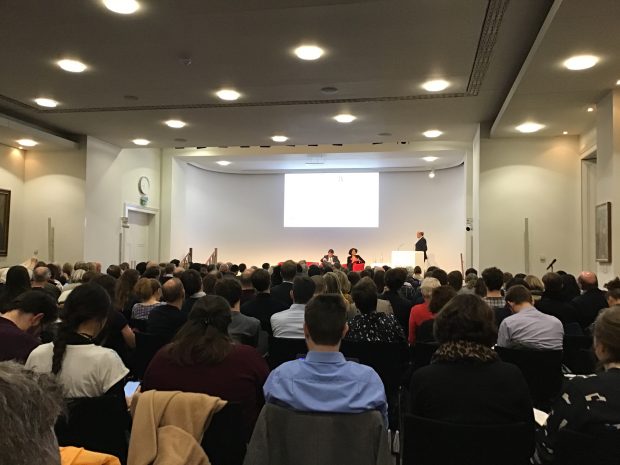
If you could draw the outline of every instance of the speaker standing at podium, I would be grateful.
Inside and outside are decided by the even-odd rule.
[[[419,251],[424,252],[424,260],[427,261],[427,242],[424,236],[424,232],[418,230],[417,235],[418,240],[415,244],[415,251]]]

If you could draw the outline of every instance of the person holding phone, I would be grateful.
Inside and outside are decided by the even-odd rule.
[[[358,254],[358,250],[355,248],[351,248],[349,251],[349,255],[347,258],[347,268],[352,271],[352,266],[356,264],[364,264],[365,262],[363,258],[359,255]]]

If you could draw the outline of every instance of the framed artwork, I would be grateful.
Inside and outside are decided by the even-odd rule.
[[[0,189],[0,256],[7,257],[8,251],[9,224],[10,214],[10,206],[11,192],[10,190]]]
[[[607,202],[596,206],[595,215],[595,239],[596,261],[606,263],[611,262],[611,249],[612,245],[611,224],[611,202]]]

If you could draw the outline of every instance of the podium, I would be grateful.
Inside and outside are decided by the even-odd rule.
[[[419,266],[424,270],[424,252],[408,251],[392,251],[391,258],[391,267],[398,267]]]

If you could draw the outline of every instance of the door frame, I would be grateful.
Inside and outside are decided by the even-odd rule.
[[[160,210],[158,209],[125,202],[123,208],[123,215],[121,218],[121,226],[119,254],[119,264],[125,261],[126,230],[130,227],[128,222],[129,218],[129,212],[131,211],[139,213],[143,213],[151,216],[149,223],[149,238],[148,251],[150,259],[159,262],[159,245],[160,239],[159,230],[160,232],[159,224]],[[134,268],[136,264],[129,264]]]

